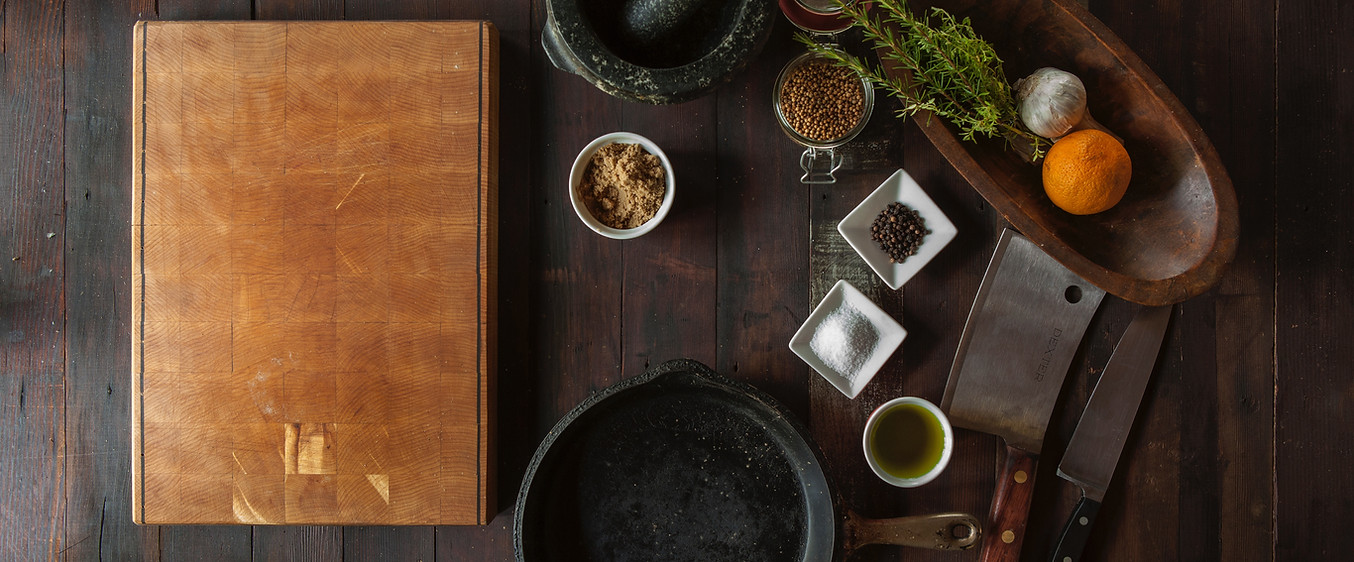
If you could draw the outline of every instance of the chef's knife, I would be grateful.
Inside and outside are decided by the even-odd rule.
[[[1047,255],[1032,242],[1008,229],[1002,234],[974,302],[957,351],[942,404],[953,425],[1000,436],[1006,442],[1006,459],[998,480],[984,532],[981,561],[1013,561],[1019,558],[1034,482],[1036,465],[1048,421],[1070,364],[1089,323],[1105,293],[1092,286]]]
[[[1155,364],[1173,306],[1142,308],[1130,324],[1113,353],[1084,410],[1057,471],[1058,476],[1078,485],[1083,494],[1066,524],[1052,558],[1056,562],[1073,562],[1080,559],[1094,520],[1106,492]]]

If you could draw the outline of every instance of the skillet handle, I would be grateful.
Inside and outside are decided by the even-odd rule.
[[[869,544],[884,544],[941,550],[967,549],[977,544],[981,534],[981,523],[975,516],[964,513],[945,513],[884,519],[871,519],[861,516],[853,511],[848,511],[843,531],[845,536],[844,545],[848,552]]]

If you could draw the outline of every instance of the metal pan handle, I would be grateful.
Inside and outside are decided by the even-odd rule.
[[[945,513],[883,519],[870,519],[848,510],[843,530],[845,547],[848,552],[869,544],[886,544],[940,550],[956,550],[969,548],[977,544],[981,535],[981,522],[972,515],[964,513]]]

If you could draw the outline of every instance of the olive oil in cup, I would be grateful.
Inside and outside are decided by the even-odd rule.
[[[872,413],[866,425],[863,436],[863,446],[867,462],[879,478],[893,485],[907,488],[920,486],[934,480],[948,464],[953,448],[953,430],[946,416],[932,402],[916,397],[903,397],[886,402]]]

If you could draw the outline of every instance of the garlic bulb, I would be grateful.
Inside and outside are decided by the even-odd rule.
[[[1037,70],[1027,77],[1020,80],[1014,85],[1019,114],[1026,127],[1035,134],[1051,139],[1063,136],[1069,132],[1088,115],[1086,109],[1086,90],[1081,80],[1073,74],[1055,68],[1045,67]]]

